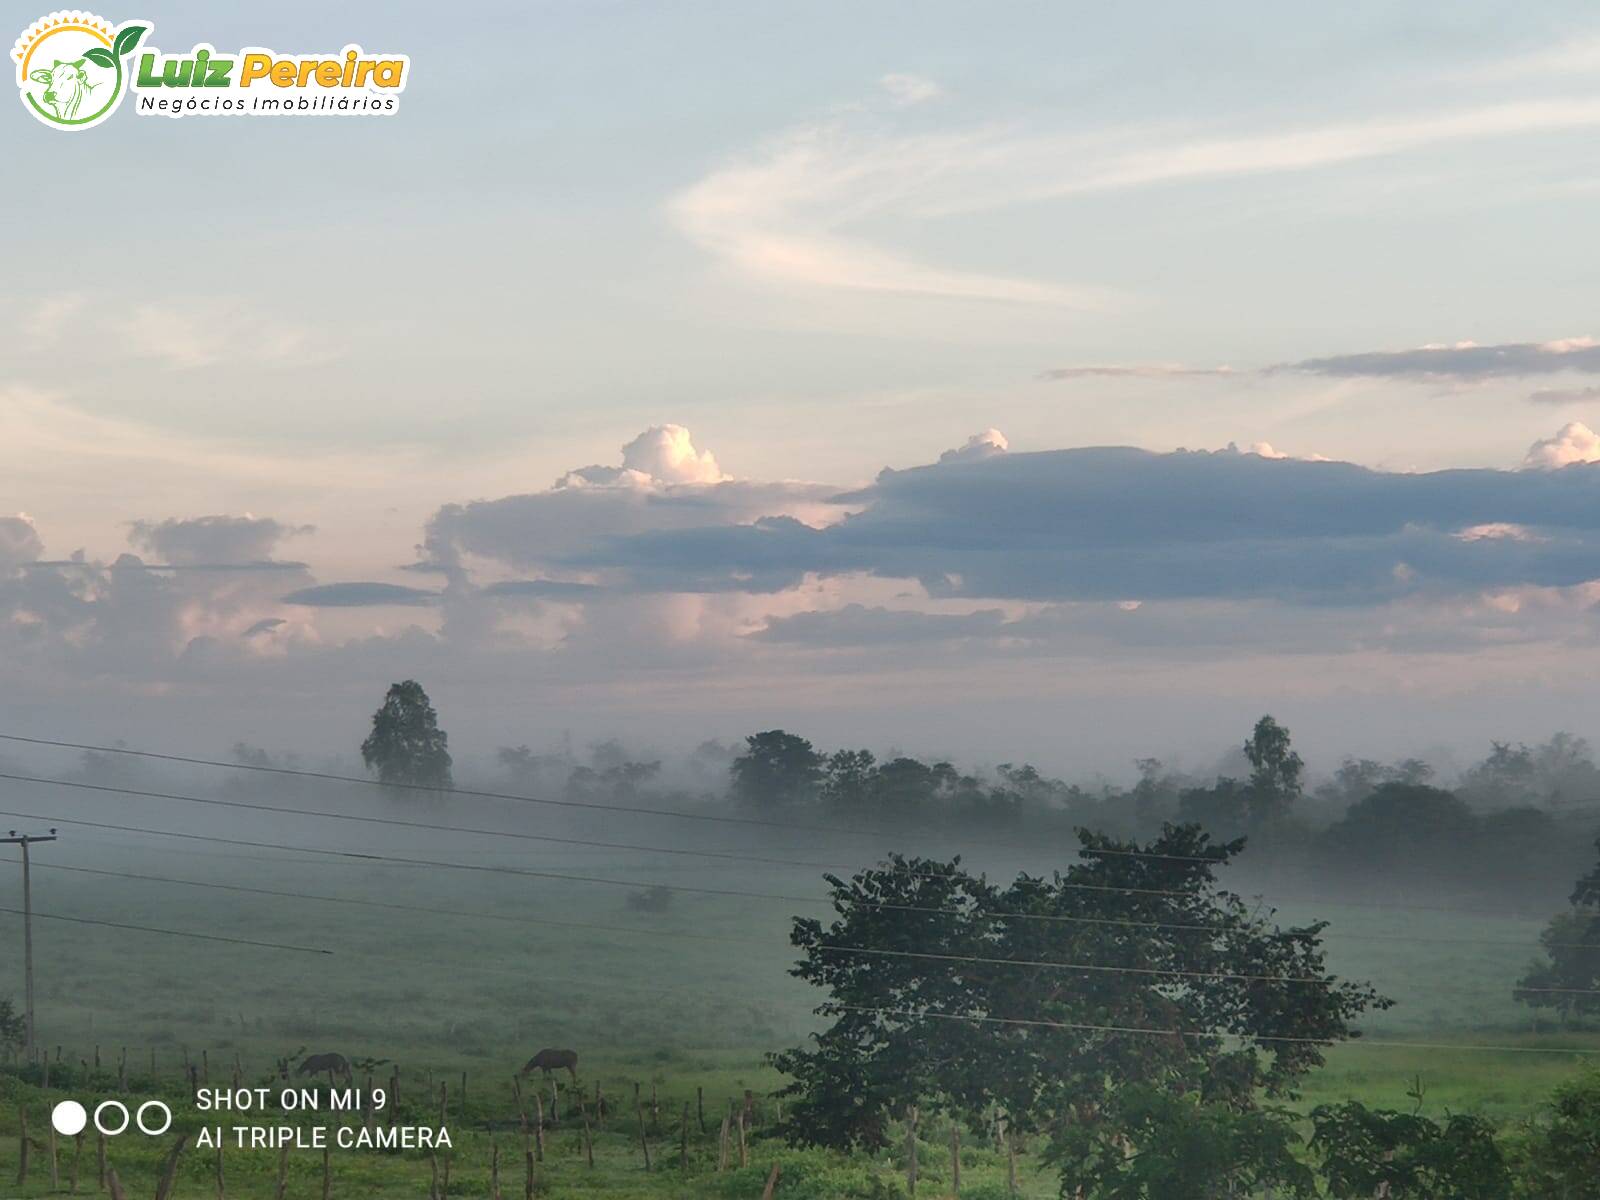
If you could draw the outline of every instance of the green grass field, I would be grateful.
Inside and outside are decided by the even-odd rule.
[[[489,1196],[492,1147],[498,1147],[505,1195],[524,1188],[523,1151],[511,1075],[539,1047],[576,1047],[589,1104],[597,1084],[612,1107],[589,1164],[570,1110],[550,1133],[537,1184],[549,1195],[759,1197],[774,1161],[783,1167],[778,1197],[895,1196],[904,1188],[903,1146],[874,1158],[788,1151],[764,1132],[777,1111],[769,1095],[780,1083],[763,1056],[805,1037],[817,997],[787,975],[789,917],[825,914],[818,871],[580,849],[507,850],[385,839],[386,850],[408,856],[786,897],[677,893],[665,913],[634,912],[621,886],[140,840],[120,845],[66,828],[63,841],[37,851],[33,902],[40,913],[326,949],[329,955],[216,942],[41,918],[35,924],[39,1039],[57,1065],[50,1090],[0,1074],[0,1197],[51,1195],[48,1113],[56,1099],[115,1096],[123,1053],[132,1094],[165,1094],[190,1133],[202,1123],[189,1105],[184,1063],[203,1064],[212,1085],[229,1084],[237,1061],[247,1085],[269,1080],[275,1060],[305,1050],[384,1060],[376,1082],[400,1069],[400,1123],[437,1124],[440,1084],[445,1084],[453,1149],[434,1160],[423,1152],[332,1151],[333,1196],[422,1196],[448,1161],[450,1195]],[[1370,980],[1399,1003],[1363,1024],[1372,1041],[1339,1047],[1305,1086],[1300,1105],[1350,1097],[1406,1109],[1419,1079],[1427,1111],[1478,1111],[1502,1123],[1527,1117],[1584,1060],[1557,1047],[1600,1048],[1600,1037],[1536,1029],[1509,989],[1533,950],[1540,921],[1444,912],[1282,904],[1280,919],[1329,918],[1329,961],[1337,972]],[[159,1158],[171,1140],[125,1135],[110,1142],[109,1158],[133,1196],[153,1196]],[[277,1154],[230,1149],[223,1156],[228,1195],[269,1198],[276,1188]],[[969,1133],[962,1151],[962,1196],[1006,1196],[1006,1157]],[[717,1171],[719,1119],[749,1089],[759,1102],[746,1166]],[[923,1129],[921,1195],[946,1195],[950,1186],[948,1127],[932,1118]],[[181,1162],[179,1196],[215,1195],[215,1152],[191,1147]],[[0,924],[0,994],[20,999],[21,922]],[[320,1195],[323,1165],[317,1150],[289,1153],[289,1196]],[[1054,1196],[1050,1169],[1027,1151],[1020,1158],[1020,1195]],[[17,1188],[19,1104],[26,1104],[33,1147],[27,1181]],[[638,1084],[654,1168],[646,1173],[632,1100]],[[79,1191],[94,1190],[93,1131],[81,1151]],[[65,1190],[74,1144],[57,1145],[59,1187]],[[680,1119],[691,1105],[687,1170],[680,1165]],[[239,837],[305,841],[262,824]],[[14,868],[0,870],[0,890],[11,893],[21,881]],[[707,1132],[693,1112],[703,1094]]]

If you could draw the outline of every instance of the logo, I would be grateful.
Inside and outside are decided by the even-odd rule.
[[[125,61],[150,29],[149,22],[131,21],[116,27],[93,13],[64,9],[36,20],[18,39],[12,50],[23,105],[33,116],[50,127],[69,131],[91,128],[111,116],[129,88],[129,69]]]
[[[55,129],[88,129],[109,117],[129,92],[137,115],[187,116],[386,115],[394,113],[410,72],[410,59],[404,54],[370,54],[357,44],[322,53],[282,54],[258,46],[225,53],[204,42],[180,53],[166,53],[145,41],[153,26],[149,20],[128,21],[116,27],[92,13],[63,9],[37,20],[19,37],[13,49],[23,105],[37,120]]]

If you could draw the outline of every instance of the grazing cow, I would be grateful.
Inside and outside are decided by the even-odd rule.
[[[341,1076],[348,1082],[353,1081],[353,1070],[349,1061],[345,1056],[335,1053],[309,1055],[297,1066],[296,1075],[314,1075],[326,1072],[331,1076]]]
[[[42,103],[54,110],[58,119],[63,121],[75,119],[84,100],[96,85],[89,82],[84,70],[85,58],[68,62],[56,61],[50,69],[34,69],[29,76],[32,81],[46,84],[47,88],[42,97]]]
[[[544,1048],[534,1055],[519,1073],[523,1077],[536,1070],[541,1070],[548,1077],[554,1070],[566,1069],[575,1084],[576,1080],[577,1051],[569,1049],[560,1049]]]

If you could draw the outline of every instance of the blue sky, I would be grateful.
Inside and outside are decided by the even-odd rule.
[[[1600,549],[1568,514],[1600,452],[1600,355],[1591,352],[1600,245],[1589,233],[1600,188],[1600,25],[1585,6],[1351,4],[1321,16],[1283,6],[485,4],[441,18],[434,6],[281,4],[255,12],[159,2],[105,17],[152,19],[154,45],[404,51],[414,73],[392,119],[115,118],[81,135],[60,136],[13,112],[0,131],[14,180],[0,203],[11,236],[0,346],[0,512],[14,513],[12,626],[33,631],[13,671],[86,720],[110,722],[78,690],[164,696],[178,714],[248,690],[250,711],[298,739],[328,728],[303,697],[343,710],[394,674],[426,670],[493,743],[508,695],[606,732],[669,739],[720,731],[749,712],[850,730],[870,710],[875,737],[1014,734],[1013,758],[1112,691],[1149,713],[1149,687],[1173,698],[1148,739],[1198,753],[1258,709],[1296,705],[1329,746],[1409,749],[1392,730],[1410,693],[1427,706],[1420,742],[1543,733],[1589,696]],[[961,507],[963,469],[1015,484],[1059,527],[1131,512],[1127,488],[1095,483],[1102,446],[1135,446],[1154,512],[1219,511],[1253,471],[1321,489],[1323,458],[1377,472],[1361,499],[1409,497],[1405,479],[1474,467],[1445,518],[1395,498],[1360,553],[1309,521],[1266,557],[1247,522],[1226,524],[1217,553],[1110,518],[1117,565],[1071,540],[1024,546],[1001,509]],[[885,468],[952,484],[944,528],[905,540]],[[1270,578],[1254,586],[1156,586],[1149,563],[1199,578],[1232,556]],[[125,552],[168,565],[189,566],[119,598],[110,564]],[[1080,748],[1115,768],[1143,731],[1085,731]],[[275,569],[226,574],[207,555],[228,539]],[[1317,564],[1344,563],[1376,588],[1308,587]],[[1174,453],[1232,446],[1204,483]],[[37,582],[79,550],[95,582]],[[1002,548],[981,570],[958,547],[973,538]],[[686,685],[706,698],[687,714],[658,690]],[[872,535],[883,553],[814,554]],[[1511,700],[1530,728],[1497,727]],[[976,457],[930,466],[975,438]],[[214,716],[194,736],[233,737]],[[1186,701],[1224,696],[1197,720]]]

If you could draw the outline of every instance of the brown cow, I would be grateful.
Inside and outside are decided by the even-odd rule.
[[[552,1071],[566,1069],[575,1084],[576,1080],[577,1051],[569,1049],[561,1049],[545,1048],[536,1053],[518,1073],[523,1077],[535,1070],[542,1070],[547,1077]]]
[[[314,1075],[326,1072],[331,1076],[341,1076],[348,1082],[353,1080],[353,1072],[350,1062],[345,1056],[335,1053],[309,1055],[297,1066],[296,1075]]]

